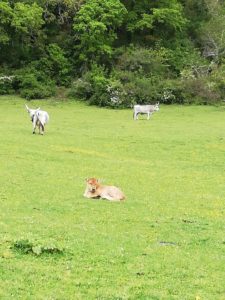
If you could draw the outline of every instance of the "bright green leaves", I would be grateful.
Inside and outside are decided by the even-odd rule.
[[[12,22],[12,26],[17,30],[22,32],[27,33],[37,32],[41,27],[44,23],[43,19],[42,18],[43,9],[40,7],[35,3],[31,5],[26,4],[22,3],[16,3],[14,9],[14,16]]]
[[[0,5],[0,43],[7,44],[11,40],[15,40],[16,36],[22,36],[20,35],[30,36],[34,37],[34,35],[38,35],[38,32],[41,28],[44,23],[44,21],[42,18],[43,9],[35,3],[31,4],[31,5],[20,2],[16,3],[12,8],[8,2],[1,2]]]
[[[13,15],[13,11],[12,9],[7,2],[0,2],[0,23],[2,24],[6,24],[10,23],[11,20]]]
[[[78,13],[74,19],[74,28],[77,44],[77,49],[82,54],[78,57],[82,61],[97,61],[102,55],[106,57],[110,57],[112,53],[112,49],[113,43],[117,37],[116,31],[123,22],[125,16],[127,12],[124,6],[120,2],[119,0],[94,0],[90,1],[83,5]]]
[[[164,0],[160,1],[155,1],[157,2],[149,1],[144,1],[142,2],[138,1],[134,4],[132,9],[129,13],[127,25],[127,29],[132,32],[138,31],[138,32],[142,31],[147,30],[157,31],[159,26],[161,31],[165,32],[170,29],[177,31],[181,31],[183,29],[187,22],[184,16],[183,17],[182,5],[177,2],[177,0],[172,0],[170,1]]]
[[[46,57],[41,60],[42,65],[44,65],[48,71],[50,77],[55,79],[56,83],[59,85],[67,85],[69,84],[68,79],[71,68],[69,62],[69,61],[66,57],[64,52],[57,44],[53,43],[54,44],[50,44],[47,48],[47,53]]]
[[[9,34],[8,36],[7,29],[8,27],[11,22],[13,16],[13,12],[11,8],[8,4],[9,3],[4,2],[0,2],[0,44],[6,44],[10,39]]]
[[[182,14],[181,7],[180,5],[176,5],[175,7],[170,8],[166,8],[156,9],[158,8],[153,9],[153,19],[155,23],[162,23],[176,30],[177,30],[181,31],[184,26],[185,26],[186,22],[186,21]]]

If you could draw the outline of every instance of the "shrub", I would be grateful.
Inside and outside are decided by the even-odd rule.
[[[210,64],[212,65],[212,72],[210,78],[211,84],[214,85],[214,89],[216,89],[220,94],[222,99],[224,100],[225,96],[225,59],[222,64],[218,67],[216,69],[214,64]]]
[[[160,91],[160,95],[158,101],[165,104],[171,104],[176,103],[183,104],[184,102],[184,96],[182,93],[182,89],[181,80],[177,79],[172,79],[174,80],[166,80],[161,83]]]
[[[93,64],[91,71],[86,72],[82,77],[74,81],[70,90],[69,95],[71,97],[79,98],[89,102],[91,104],[99,106],[106,106],[114,108],[117,107],[125,107],[130,106],[130,100],[127,96],[127,94],[120,80],[115,76],[117,75],[113,73],[108,76],[104,68]]]
[[[127,98],[125,102],[127,107],[133,106],[133,104],[137,103],[142,104],[149,103],[153,103],[159,100],[160,98],[162,86],[161,87],[163,78],[160,81],[160,77],[154,76],[147,77],[142,75],[143,74],[137,74],[133,72],[127,71],[121,71],[116,73],[117,78],[119,79],[122,84],[124,92],[124,96]]]
[[[107,88],[109,84],[109,79],[107,78],[103,68],[97,67],[95,66],[92,70],[90,76],[90,81],[92,86],[93,92],[89,100],[90,104],[92,104],[100,106],[106,106],[110,105],[110,97],[108,91],[107,93]]]
[[[118,59],[118,69],[125,71],[134,72],[135,74],[139,74],[147,77],[156,76],[165,77],[168,71],[168,66],[166,58],[167,50],[163,48],[156,50],[149,48],[133,47],[129,47]]]
[[[191,104],[193,103],[198,104],[205,104],[203,105],[209,104],[213,104],[217,102],[221,99],[221,96],[218,90],[215,85],[206,78],[193,78],[195,79],[184,80],[181,82],[182,88],[182,94],[184,101],[184,103]]]
[[[116,78],[122,83],[123,87],[123,94],[126,98],[126,101],[122,101],[129,107],[136,103],[144,104],[145,103],[152,103],[158,101],[161,95],[162,91],[162,82],[167,79],[168,71],[168,67],[166,57],[167,52],[164,48],[160,48],[156,50],[149,48],[134,47],[130,47],[118,58],[118,62],[116,70],[114,72]]]
[[[158,101],[162,103],[169,104],[177,103],[182,104],[212,104],[221,100],[221,97],[225,97],[225,70],[214,68],[212,69],[211,64],[207,65],[186,65],[180,72],[179,76],[171,76],[171,72],[170,67],[167,63],[167,58],[170,54],[166,49],[160,48],[157,50],[131,47],[119,56],[116,67],[110,73],[102,67],[97,65],[93,65],[91,70],[87,72],[73,83],[70,93],[74,97],[83,99],[91,104],[100,106],[119,107],[130,107],[137,103],[141,104],[154,103]],[[189,63],[197,60],[197,56],[196,52]]]
[[[38,61],[34,62],[34,64],[35,68],[39,71],[45,70],[47,76],[50,78],[54,79],[57,85],[69,86],[71,82],[70,77],[71,68],[68,60],[65,55],[64,51],[56,44],[51,44],[47,47],[46,51],[46,55]]]
[[[72,82],[70,90],[68,94],[69,97],[82,99],[86,100],[90,98],[93,92],[93,90],[91,84],[86,78],[82,77],[83,78],[76,79],[76,80]]]
[[[130,107],[137,103],[147,103],[156,102],[160,97],[161,87],[158,77],[145,77],[129,71],[114,71],[108,76],[104,69],[95,66],[92,70],[86,73],[80,78],[73,82],[69,95],[72,97],[79,98],[87,101],[91,104],[100,106],[117,107]]]
[[[9,76],[1,75],[0,73],[0,95],[11,94],[13,94],[15,91],[13,87],[13,84],[14,76]]]
[[[40,85],[35,88],[28,89],[25,88],[21,90],[20,95],[25,98],[29,100],[34,99],[41,99],[49,97],[53,95],[54,93],[54,92],[51,87],[47,86],[44,86],[40,84]]]
[[[72,97],[77,97],[87,101],[89,101],[90,104],[94,104],[100,106],[106,106],[108,101],[107,100],[107,88],[108,80],[106,77],[105,73],[104,68],[96,65],[93,65],[92,70],[87,72],[80,78],[74,81],[70,90],[69,95]]]
[[[40,99],[44,98],[49,97],[55,94],[55,85],[54,81],[53,81],[42,72],[38,71],[34,68],[31,66],[28,67],[20,70],[19,69],[16,73],[15,87],[19,90],[21,96],[27,99]]]
[[[20,86],[20,92],[21,96],[27,99],[41,99],[47,97],[49,97],[54,94],[55,90],[55,89],[54,85],[52,81],[48,80],[47,84],[40,81],[38,81],[37,76],[36,78],[35,74],[28,74],[22,78]]]
[[[167,49],[166,54],[166,60],[169,66],[169,68],[175,75],[179,75],[181,70],[191,68],[192,66],[196,66],[196,67],[207,64],[207,61],[201,56],[200,51],[199,51],[193,47],[192,42],[191,42],[186,39],[184,39],[180,41],[174,41],[173,45],[171,45],[170,49]]]

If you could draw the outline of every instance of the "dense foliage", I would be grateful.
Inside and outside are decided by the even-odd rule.
[[[205,0],[157,0],[38,0],[34,1],[28,0],[17,1],[1,0],[0,5],[0,94],[19,93],[28,99],[37,98],[44,98],[55,94],[57,86],[64,86],[69,89],[68,96],[79,98],[99,106],[128,107],[136,103],[144,103],[158,101],[165,103],[197,103],[206,104],[221,101],[225,96],[225,6],[224,1]]]

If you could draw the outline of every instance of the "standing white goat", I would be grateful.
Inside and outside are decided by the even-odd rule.
[[[31,118],[31,121],[33,125],[33,134],[35,134],[35,130],[38,125],[39,130],[39,134],[44,134],[45,125],[47,124],[49,120],[49,116],[47,112],[45,111],[40,110],[40,106],[38,109],[30,109],[25,103],[25,106]]]
[[[134,111],[133,116],[135,121],[136,120],[138,119],[138,114],[146,114],[148,115],[147,118],[149,120],[151,114],[153,114],[153,112],[158,111],[159,111],[159,102],[154,105],[134,105]]]

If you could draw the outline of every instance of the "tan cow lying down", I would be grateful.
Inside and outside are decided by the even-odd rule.
[[[120,201],[125,199],[125,196],[122,191],[118,188],[114,186],[108,186],[100,184],[98,180],[94,178],[88,178],[90,179],[86,179],[86,181],[87,185],[84,193],[84,197],[89,198],[99,198],[106,199],[112,201]]]

